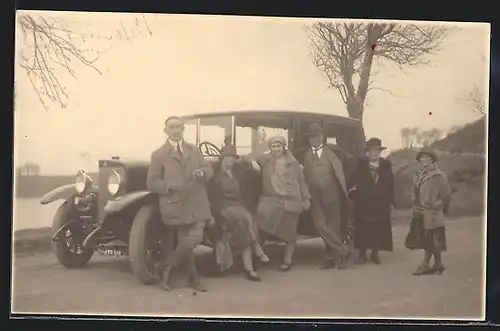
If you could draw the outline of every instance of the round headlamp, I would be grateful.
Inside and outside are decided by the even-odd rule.
[[[80,170],[77,174],[75,178],[75,185],[76,191],[80,194],[86,191],[92,184],[92,179],[82,170]]]
[[[121,177],[119,173],[117,171],[113,170],[108,180],[108,189],[109,193],[113,195],[117,194],[120,189],[120,187],[122,183]]]

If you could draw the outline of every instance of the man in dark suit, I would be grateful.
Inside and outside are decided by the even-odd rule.
[[[310,146],[297,152],[297,159],[304,165],[304,172],[311,196],[311,203],[310,214],[316,230],[325,243],[325,259],[320,269],[330,269],[335,266],[338,259],[338,268],[343,270],[345,260],[349,252],[347,245],[343,241],[343,233],[346,229],[350,218],[346,182],[342,161],[331,148],[323,144],[324,138],[322,128],[316,124],[311,124],[306,134]]]
[[[213,176],[213,171],[210,165],[206,164],[202,155],[197,147],[183,140],[184,125],[179,117],[169,117],[165,122],[164,131],[168,137],[167,141],[158,149],[152,153],[151,162],[147,176],[147,186],[149,190],[158,194],[160,211],[163,221],[174,235],[171,239],[177,242],[174,252],[165,262],[161,274],[160,285],[166,290],[172,290],[169,279],[172,270],[182,264],[186,265],[191,278],[190,283],[193,288],[200,291],[206,290],[196,270],[193,249],[202,242],[205,224],[212,221],[210,207],[205,187],[205,183]],[[167,251],[172,242],[166,241]]]

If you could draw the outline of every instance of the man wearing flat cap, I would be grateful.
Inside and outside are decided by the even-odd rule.
[[[324,135],[320,125],[312,123],[305,134],[308,138],[309,146],[305,149],[297,153],[298,160],[303,164],[305,177],[309,187],[311,198],[310,214],[316,230],[325,243],[325,259],[320,269],[331,269],[338,263],[339,269],[343,269],[345,260],[349,252],[347,245],[343,242],[343,236],[347,230],[350,217],[347,192],[346,181],[342,161],[330,147],[324,145]]]
[[[170,277],[172,270],[184,264],[190,276],[190,283],[193,288],[200,291],[206,291],[196,270],[193,250],[202,242],[205,224],[212,221],[210,206],[205,187],[206,182],[213,176],[213,171],[210,165],[206,164],[202,155],[196,146],[183,140],[184,125],[179,117],[169,117],[165,122],[164,132],[168,137],[163,145],[152,153],[151,160],[147,176],[147,189],[159,195],[159,206],[162,219],[174,236],[165,242],[165,251],[169,250],[172,240],[177,243],[172,256],[167,255],[163,266],[160,271],[160,286],[166,290],[171,290]]]

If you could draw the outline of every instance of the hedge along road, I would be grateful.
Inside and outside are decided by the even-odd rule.
[[[341,318],[345,317],[408,318],[483,319],[483,217],[448,219],[448,242],[449,250],[444,256],[444,262],[447,268],[443,275],[415,276],[410,275],[420,262],[422,251],[413,252],[404,248],[403,244],[408,225],[397,225],[393,227],[395,252],[381,254],[383,265],[350,266],[347,270],[318,270],[323,252],[323,244],[319,239],[303,240],[298,245],[294,268],[288,273],[280,273],[273,267],[266,267],[258,270],[263,279],[261,283],[249,282],[238,271],[222,277],[206,277],[207,293],[195,293],[189,288],[166,292],[155,286],[146,286],[139,283],[131,273],[127,259],[95,255],[85,268],[77,270],[68,270],[58,264],[54,256],[49,253],[27,256],[17,255],[14,260],[13,299],[12,307],[13,313],[39,313],[171,316],[199,316],[290,317]],[[210,254],[207,248],[200,247],[197,253],[201,273],[206,272]],[[271,258],[278,261],[281,256],[281,247],[267,247]]]

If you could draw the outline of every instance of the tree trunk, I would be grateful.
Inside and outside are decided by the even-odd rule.
[[[357,119],[361,121],[361,129],[357,137],[355,137],[356,141],[356,146],[364,146],[366,141],[366,134],[365,134],[362,115],[363,115],[363,108],[364,110],[363,102],[356,98],[351,98],[347,100],[347,109],[349,117]]]
[[[373,52],[371,48],[372,40],[376,40],[377,36],[373,34],[373,27],[371,24],[368,29],[368,35],[365,53],[362,66],[361,65],[360,79],[357,90],[355,95],[350,94],[347,99],[346,105],[349,116],[360,120],[362,124],[362,129],[358,138],[360,143],[365,144],[366,140],[366,136],[363,124],[364,104],[369,86],[369,81],[373,59]]]

